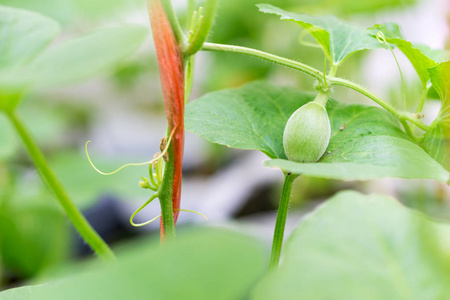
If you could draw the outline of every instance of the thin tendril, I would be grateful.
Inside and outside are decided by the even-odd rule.
[[[85,152],[88,160],[90,164],[93,168],[95,170],[102,175],[112,175],[129,166],[140,166],[150,164],[160,159],[167,152],[172,138],[175,132],[176,126],[172,131],[172,132],[167,142],[167,144],[163,151],[157,156],[152,159],[152,160],[140,163],[130,163],[126,164],[111,172],[104,172],[99,170],[93,163],[88,153],[87,146],[91,141],[87,141],[85,145]]]
[[[151,202],[156,198],[159,196],[157,195],[159,194],[155,193],[131,215],[130,220],[130,224],[135,227],[139,227],[144,226],[151,223],[161,217],[161,214],[154,218],[148,221],[141,223],[134,223],[134,221],[133,220],[137,213],[138,213],[144,208]]]
[[[205,220],[208,220],[208,217],[202,213],[199,212],[194,210],[182,209],[174,209],[174,211],[178,211],[189,212],[197,214],[202,216],[202,218],[203,216]]]
[[[379,42],[386,45],[392,54],[394,58],[396,63],[401,77],[402,85],[403,110],[406,110],[406,88],[404,79],[401,68],[395,54],[393,50],[389,44],[386,40],[385,36],[383,32],[379,31],[378,33],[377,31],[376,37]]]

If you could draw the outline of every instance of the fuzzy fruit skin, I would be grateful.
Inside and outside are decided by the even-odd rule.
[[[283,136],[283,144],[285,152],[289,160],[297,162],[302,162],[309,163],[318,161],[324,153],[329,143],[331,132],[330,122],[325,107],[316,102],[310,102],[297,109],[291,116],[286,125]]]

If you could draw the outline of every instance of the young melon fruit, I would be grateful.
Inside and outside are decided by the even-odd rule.
[[[297,109],[291,116],[286,125],[283,136],[283,144],[285,152],[289,160],[297,162],[316,162],[322,157],[329,143],[331,131],[330,123],[327,112],[323,105],[317,102],[310,102]]]

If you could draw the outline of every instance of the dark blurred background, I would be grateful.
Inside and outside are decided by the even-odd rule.
[[[149,198],[149,191],[139,188],[138,181],[149,172],[147,167],[131,167],[111,176],[101,176],[89,165],[83,150],[86,140],[92,140],[90,147],[91,157],[100,169],[109,171],[125,163],[150,160],[157,150],[166,125],[158,72],[145,3],[141,0],[0,0],[0,4],[39,12],[58,21],[63,28],[62,33],[53,43],[108,24],[134,23],[149,27],[148,39],[139,51],[101,76],[68,86],[30,91],[20,105],[19,111],[75,202],[102,236],[113,246],[144,235],[158,235],[159,221],[140,229],[129,226],[129,215]],[[0,114],[0,290],[29,281],[37,281],[68,262],[87,258],[92,254],[73,229],[49,190],[42,182],[6,119]],[[197,210],[207,215],[209,223],[244,228],[270,243],[282,182],[281,171],[264,168],[261,164],[265,156],[254,151],[241,151],[211,144],[187,132],[182,199],[182,208]],[[407,39],[436,48],[448,46],[449,3],[445,0],[321,0],[266,0],[286,10],[316,14],[331,14],[367,26],[386,21],[399,22]],[[303,46],[299,43],[300,26],[259,12],[255,6],[260,0],[224,0],[219,3],[218,15],[208,41],[252,47],[301,61],[319,69],[323,68],[323,55],[320,49]],[[389,179],[366,182],[347,182],[303,177],[295,183],[287,232],[311,209],[340,190],[351,188],[362,191],[393,195],[408,205],[440,219],[450,219],[449,192],[445,185],[430,181]],[[312,92],[314,80],[300,73],[245,56],[210,52],[197,54],[192,101],[210,91],[238,86],[253,80],[264,79],[284,85],[293,85]],[[389,51],[377,50],[355,54],[339,68],[338,75],[362,84],[394,104],[401,102],[400,75]],[[406,79],[409,103],[414,108],[420,96],[420,83],[410,64],[400,53],[396,52]],[[342,88],[336,88],[333,97],[342,102],[372,104],[367,98]],[[159,214],[158,203],[152,203],[138,216],[138,220],[145,221]],[[198,215],[181,212],[179,226],[205,221]],[[184,25],[190,19],[185,14],[188,1],[178,0],[173,3]],[[429,100],[424,110],[428,120],[439,110],[439,101]]]

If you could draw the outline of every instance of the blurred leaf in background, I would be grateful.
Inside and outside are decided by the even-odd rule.
[[[2,196],[0,203],[0,255],[5,269],[4,273],[11,279],[29,278],[37,275],[44,270],[62,263],[67,259],[69,252],[70,233],[66,217],[55,201],[50,198],[54,197],[47,189],[43,189],[40,183],[26,180],[15,180],[8,194]]]
[[[0,0],[0,5],[5,5],[39,12],[56,20],[67,27],[76,24],[84,25],[84,24],[107,19],[122,17],[128,13],[138,10],[145,10],[145,0],[119,0],[115,1],[103,0],[97,0],[93,1],[85,0],[67,0],[63,1],[53,0]]]
[[[262,276],[266,266],[267,255],[259,242],[247,236],[234,232],[221,229],[207,229],[197,228],[178,232],[176,243],[169,243],[161,246],[158,239],[154,239],[149,243],[148,239],[126,246],[127,250],[119,252],[119,264],[105,266],[97,263],[74,268],[62,279],[54,280],[42,285],[24,287],[0,293],[0,300],[24,299],[45,300],[70,299],[100,299],[119,300],[132,298],[137,299],[213,299],[222,300],[243,299],[247,296],[251,286]],[[74,269],[78,274],[74,275]]]

